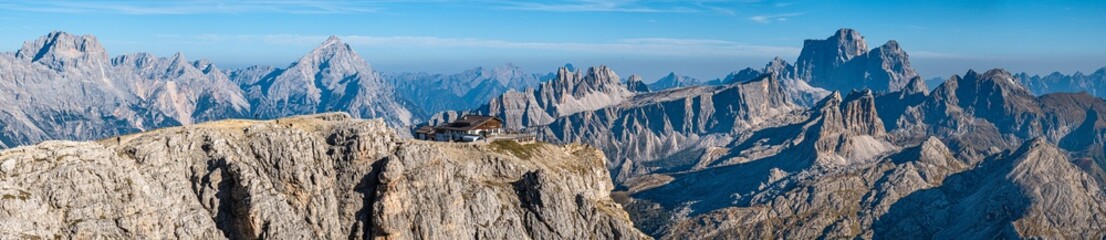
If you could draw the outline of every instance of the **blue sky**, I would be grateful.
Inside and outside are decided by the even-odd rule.
[[[85,1],[0,1],[0,50],[15,51],[25,42],[55,30],[96,35],[112,55],[147,51],[164,57],[179,51],[191,59],[207,58],[226,68],[260,65],[286,66],[332,35],[340,36],[381,72],[418,71],[449,73],[477,66],[491,66],[512,63],[532,72],[550,72],[567,62],[579,66],[607,64],[624,77],[634,72],[653,80],[671,71],[703,79],[712,79],[746,67],[760,68],[775,55],[793,62],[805,39],[826,38],[842,26],[859,30],[873,48],[893,38],[911,55],[912,64],[926,77],[945,77],[971,69],[1002,67],[1012,71],[1033,73],[1091,71],[1106,65],[1106,1],[833,1],[677,0],[453,1],[390,0],[386,1],[126,1],[99,2]]]

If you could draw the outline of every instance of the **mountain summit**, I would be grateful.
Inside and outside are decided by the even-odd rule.
[[[249,69],[245,71],[264,71],[251,73],[233,74],[244,78],[234,80],[246,89],[247,95],[254,104],[253,109],[255,117],[266,118],[335,111],[345,111],[362,118],[384,118],[395,127],[413,124],[414,117],[411,111],[397,100],[392,86],[385,83],[378,73],[373,70],[367,62],[348,45],[335,36],[331,36],[316,48],[285,69]],[[250,79],[258,77],[262,79]]]
[[[58,70],[62,69],[68,66],[76,66],[97,64],[101,65],[107,63],[108,56],[103,47],[95,37],[90,35],[77,36],[66,32],[56,31],[48,34],[33,41],[25,42],[22,48],[16,52],[16,57],[22,59],[46,65],[53,69]]]
[[[910,65],[907,54],[900,48],[898,42],[891,40],[877,48],[869,51],[863,36],[857,31],[850,29],[840,29],[832,36],[823,40],[806,40],[802,51],[795,65],[795,72],[798,78],[805,80],[812,86],[841,91],[861,90],[866,88],[881,92],[897,91],[905,86],[917,73]]]

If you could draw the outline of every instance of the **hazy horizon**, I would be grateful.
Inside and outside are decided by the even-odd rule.
[[[4,26],[11,33],[0,37],[0,50],[14,53],[23,43],[55,30],[97,36],[112,56],[141,51],[164,57],[180,51],[191,60],[208,59],[225,69],[257,65],[287,66],[331,35],[340,36],[379,71],[387,73],[405,72],[454,73],[480,66],[491,67],[512,63],[529,72],[551,72],[567,62],[579,67],[603,64],[612,67],[621,77],[639,73],[648,83],[673,72],[707,81],[747,67],[760,68],[776,55],[792,63],[806,39],[824,39],[840,28],[854,28],[864,35],[871,49],[895,39],[911,57],[911,63],[924,78],[945,77],[975,69],[1005,68],[1010,71],[1034,74],[1092,72],[1106,65],[1106,32],[1098,30],[1106,21],[1100,15],[1106,7],[1106,3],[1094,1],[1075,1],[1064,3],[1044,3],[1001,1],[930,1],[926,2],[746,1],[707,0],[695,1],[427,1],[319,2],[301,1],[267,2],[252,1],[120,2],[96,3],[61,1],[0,4]]]

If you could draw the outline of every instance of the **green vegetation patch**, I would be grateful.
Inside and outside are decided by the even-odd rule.
[[[510,140],[496,140],[489,144],[492,148],[504,153],[510,154],[522,159],[531,159],[538,150],[539,144],[535,143],[521,144],[517,142]]]

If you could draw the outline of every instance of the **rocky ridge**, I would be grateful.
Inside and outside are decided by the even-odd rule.
[[[333,111],[344,111],[363,118],[381,117],[394,127],[410,125],[419,119],[419,113],[409,110],[409,104],[395,95],[395,91],[348,45],[333,37],[287,68],[255,67],[226,71],[205,60],[190,61],[179,53],[164,58],[145,53],[131,53],[111,58],[96,38],[90,35],[79,36],[64,32],[53,32],[33,41],[27,41],[17,52],[0,54],[0,111],[0,149],[55,139],[86,140],[131,133],[156,128],[183,125],[230,118],[268,118]]]
[[[1045,75],[1030,75],[1026,73],[1015,74],[1020,83],[1036,95],[1042,95],[1050,93],[1071,93],[1086,92],[1091,95],[1101,97],[1106,94],[1106,66],[1089,73],[1076,72],[1069,75],[1066,75],[1059,72],[1055,72]]]
[[[50,141],[0,152],[0,237],[9,238],[350,238],[435,239],[466,236],[474,238],[585,239],[634,239],[647,238],[633,227],[624,210],[608,196],[612,186],[600,151],[581,145],[556,146],[545,144],[511,145],[480,145],[437,143],[403,140],[381,120],[355,120],[346,114],[327,114],[265,121],[229,120],[165,129],[89,142]]]
[[[1073,139],[1102,139],[1098,108],[1106,107],[1106,101],[1083,94],[1051,94],[1035,98],[1003,69],[981,73],[970,71],[962,77],[956,75],[928,94],[921,78],[914,78],[902,91],[889,93],[854,92],[843,98],[835,92],[801,115],[800,120],[774,127],[760,128],[721,147],[709,147],[692,169],[657,171],[624,181],[627,208],[640,228],[658,237],[675,239],[784,237],[789,238],[946,238],[955,236],[1010,237],[1100,238],[1103,234],[1102,205],[1101,148],[1090,141],[1078,141]],[[1051,219],[1049,212],[1076,212],[1070,222]]]
[[[507,127],[514,129],[546,125],[552,122],[555,118],[583,111],[592,111],[623,102],[633,96],[633,92],[621,83],[621,78],[612,70],[606,66],[597,66],[581,71],[572,72],[567,67],[563,67],[558,70],[555,78],[543,83],[536,88],[528,88],[522,91],[510,90],[473,111],[477,113],[498,116],[504,120]]]
[[[648,88],[653,90],[660,91],[668,89],[677,88],[696,86],[703,85],[704,83],[699,81],[699,80],[688,76],[678,75],[674,72],[670,72],[670,73],[648,85]]]

